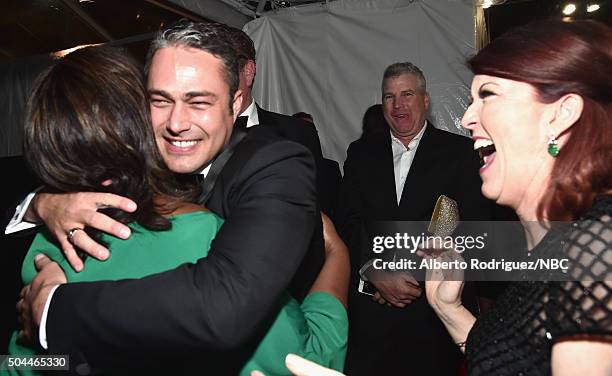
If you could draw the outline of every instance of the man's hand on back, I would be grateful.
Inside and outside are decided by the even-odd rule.
[[[89,237],[85,231],[79,231],[87,226],[126,240],[130,235],[129,227],[99,212],[97,210],[111,207],[130,212],[136,211],[136,204],[127,198],[109,193],[81,192],[60,194],[50,193],[40,193],[34,198],[26,215],[27,219],[31,221],[42,221],[59,242],[66,258],[75,271],[80,272],[83,268],[83,263],[77,254],[75,247],[97,259],[103,260],[109,257],[108,249],[99,244]],[[73,236],[69,239],[68,234],[72,230]]]
[[[18,343],[26,345],[29,344],[37,343],[38,328],[40,325],[46,301],[53,288],[56,286],[67,282],[64,272],[59,265],[40,253],[35,258],[35,265],[38,272],[30,284],[24,287],[20,294],[20,299],[17,304],[18,315],[18,319],[22,326],[17,338]]]

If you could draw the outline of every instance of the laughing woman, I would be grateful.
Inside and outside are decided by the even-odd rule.
[[[428,300],[466,356],[470,375],[563,375],[568,374],[612,375],[612,197],[612,28],[590,21],[565,22],[552,20],[532,24],[516,29],[493,41],[467,63],[475,75],[472,85],[473,102],[463,117],[463,126],[470,130],[485,163],[480,171],[484,195],[516,210],[524,227],[529,255],[570,258],[569,280],[562,281],[552,278],[547,282],[525,281],[513,283],[499,299],[496,308],[476,320],[462,304],[460,299],[461,281],[427,281],[426,288]],[[558,228],[553,221],[568,221],[572,225]]]

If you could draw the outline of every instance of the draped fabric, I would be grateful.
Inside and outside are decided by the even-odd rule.
[[[22,155],[23,125],[27,101],[30,95],[35,80],[39,73],[52,64],[52,59],[50,55],[40,55],[31,57],[4,61],[0,61],[0,157],[13,156]]]
[[[471,0],[339,0],[326,3],[293,7],[270,12],[246,25],[244,29],[254,41],[257,52],[257,70],[253,94],[259,105],[270,110],[287,114],[303,111],[312,114],[321,140],[324,156],[343,162],[348,144],[361,136],[363,115],[368,107],[381,101],[381,84],[383,71],[390,64],[401,61],[411,61],[423,70],[432,101],[429,117],[439,128],[466,135],[459,122],[469,102],[469,87],[472,76],[465,66],[465,60],[475,52],[474,8]]]

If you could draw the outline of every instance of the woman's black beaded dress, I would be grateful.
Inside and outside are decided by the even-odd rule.
[[[484,314],[476,322],[467,339],[466,352],[469,375],[549,375],[551,371],[551,351],[554,343],[570,339],[588,339],[612,341],[612,195],[596,198],[594,205],[587,215],[563,230],[551,230],[532,251],[532,257],[545,257],[568,258],[570,262],[568,282],[552,275],[543,282],[541,276],[525,273],[523,281],[512,283],[498,300],[494,309]]]

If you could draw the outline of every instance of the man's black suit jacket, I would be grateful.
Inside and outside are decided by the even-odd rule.
[[[314,124],[295,117],[285,115],[264,110],[257,106],[259,121],[261,125],[272,127],[280,137],[302,144],[310,150],[315,160],[317,187],[317,195],[319,202],[324,202],[328,184],[325,175],[322,173],[324,169],[324,160],[319,138]]]
[[[417,374],[439,374],[431,363],[424,359],[423,352],[440,354],[440,358],[450,365],[456,361],[459,354],[443,326],[427,303],[424,290],[421,297],[402,309],[380,306],[369,298],[357,292],[358,271],[367,261],[382,255],[373,253],[371,239],[374,235],[371,225],[376,221],[429,221],[439,195],[451,197],[458,202],[460,215],[463,220],[488,219],[489,203],[480,194],[479,162],[473,150],[473,143],[467,138],[436,129],[429,122],[420,141],[404,186],[399,207],[396,198],[394,170],[390,133],[385,132],[355,141],[349,146],[340,191],[337,213],[337,225],[350,251],[352,284],[350,288],[349,315],[351,329],[345,370],[349,373],[368,374],[375,369],[382,373],[399,372],[394,365],[399,361],[394,353],[376,355],[384,349],[371,343],[377,339],[375,332],[388,333],[392,337],[385,337],[389,343],[402,343],[402,349],[393,350],[411,357],[403,367]],[[468,307],[475,305],[475,297],[470,288],[466,287],[464,295],[469,291],[471,299],[464,301]],[[427,342],[415,343],[414,338],[428,338]],[[371,364],[373,359],[378,359],[379,364]]]
[[[323,158],[320,142],[317,132],[316,127],[311,123],[298,118],[264,110],[257,106],[258,115],[260,124],[273,127],[280,136],[289,140],[297,142],[308,148],[312,153],[315,161],[317,178],[317,197],[321,210],[331,217],[333,214],[339,181],[338,178],[340,171],[337,162]]]
[[[316,166],[318,167],[323,157],[319,138],[316,129],[313,124],[297,118],[265,110],[257,105],[257,111],[260,125],[269,126],[275,129],[276,133],[283,138],[300,143],[310,150],[314,158]]]
[[[481,179],[478,175],[479,162],[470,139],[437,129],[429,122],[418,147],[404,185],[401,202],[397,204],[391,140],[389,132],[382,132],[369,138],[363,138],[353,142],[348,148],[346,161],[344,165],[344,175],[341,185],[337,212],[338,226],[341,234],[351,251],[352,275],[358,279],[357,271],[367,261],[377,256],[368,245],[367,223],[375,221],[429,221],[438,198],[442,193],[458,202],[461,220],[488,220],[490,203],[480,194]]]
[[[173,270],[137,280],[109,281],[61,285],[56,291],[51,303],[46,327],[50,352],[57,354],[73,354],[75,362],[82,361],[94,366],[124,365],[156,360],[210,355],[216,350],[235,349],[262,330],[262,325],[278,308],[277,300],[285,290],[307,250],[316,221],[320,219],[316,206],[313,159],[310,152],[298,144],[277,138],[265,126],[250,131],[237,147],[218,177],[207,206],[226,220],[212,244],[208,257],[193,264],[183,265]]]
[[[5,235],[3,230],[0,234],[0,248],[3,252],[2,257],[2,264],[0,268],[0,283],[3,287],[0,291],[0,310],[5,313],[4,319],[0,321],[0,353],[5,354],[12,331],[18,327],[17,316],[14,303],[18,300],[19,292],[23,286],[20,278],[23,259],[33,239],[33,233]],[[0,228],[4,229],[9,222],[15,212],[15,205],[21,201],[23,193],[31,191],[41,184],[29,169],[23,157],[18,156],[0,158],[0,169],[8,181],[3,187],[3,191],[0,197]]]
[[[316,129],[313,124],[294,117],[289,116],[264,110],[257,105],[257,110],[259,121],[258,127],[268,128],[281,138],[296,142],[304,146],[311,152],[315,162],[316,178],[317,202],[319,211],[325,208],[323,206],[325,191],[324,177],[321,172],[323,168],[323,158],[320,143]],[[325,259],[322,221],[318,219],[315,225],[315,229],[308,250],[289,287],[292,296],[301,301],[307,295],[323,264]]]
[[[323,158],[323,163],[321,171],[322,180],[325,185],[323,190],[323,194],[319,197],[322,209],[325,212],[335,221],[335,215],[339,190],[340,184],[342,177],[338,163],[334,160]]]

